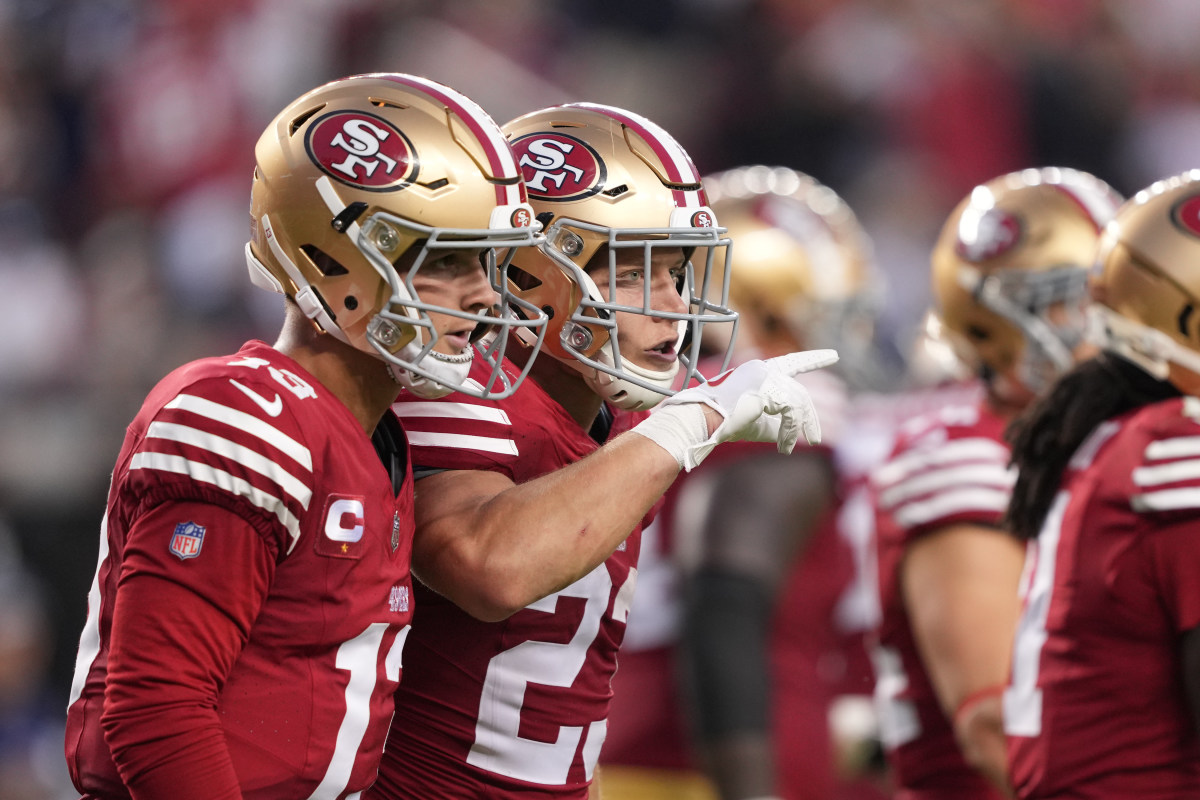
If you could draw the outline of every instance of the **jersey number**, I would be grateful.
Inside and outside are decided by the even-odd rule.
[[[1011,684],[1004,694],[1003,712],[1005,732],[1010,735],[1036,738],[1041,732],[1042,691],[1038,686],[1041,651],[1048,637],[1046,628],[1055,578],[1058,545],[1061,537],[1061,528],[1069,498],[1068,492],[1060,492],[1055,498],[1036,540],[1036,554],[1014,643],[1012,677]]]
[[[876,677],[874,699],[879,721],[881,741],[887,749],[894,749],[917,739],[922,731],[915,704],[911,700],[901,699],[901,695],[909,688],[909,678],[904,668],[899,650],[876,643],[871,649],[870,654]]]
[[[369,724],[371,700],[374,693],[378,668],[378,656],[388,624],[378,621],[370,625],[359,635],[343,643],[337,651],[336,667],[349,673],[345,694],[346,713],[338,730],[335,747],[330,764],[322,781],[310,796],[310,800],[335,800],[349,783],[356,758]],[[405,626],[397,634],[384,660],[385,674],[390,681],[397,682],[400,676],[402,650],[411,626]]]
[[[599,631],[602,618],[609,603],[613,583],[606,566],[602,564],[589,574],[567,588],[531,604],[526,608],[554,614],[560,597],[584,598],[586,602],[581,621],[570,642],[563,644],[531,640],[522,643],[493,657],[489,664],[482,691],[475,741],[466,762],[487,771],[541,785],[561,785],[565,783],[583,733],[581,726],[561,726],[556,742],[544,742],[522,738],[519,734],[522,707],[527,684],[531,682],[546,686],[571,687],[584,665],[587,654]],[[606,732],[606,719],[589,723],[583,758],[586,776],[590,781]],[[613,619],[625,622],[637,571],[632,569],[615,600]]]

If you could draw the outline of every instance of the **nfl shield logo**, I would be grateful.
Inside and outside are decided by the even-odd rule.
[[[199,555],[202,545],[206,528],[189,521],[176,526],[170,542],[170,551],[182,560],[193,558]]]

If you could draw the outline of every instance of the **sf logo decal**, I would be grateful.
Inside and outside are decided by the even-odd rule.
[[[584,142],[564,134],[554,133],[550,134],[538,133],[516,139],[511,143],[529,194],[541,199],[562,201],[582,199],[597,193],[603,188],[606,177],[606,169],[598,154]]]
[[[527,151],[521,155],[519,166],[530,168],[533,174],[533,179],[527,179],[527,185],[532,191],[543,193],[547,191],[546,180],[552,181],[557,189],[561,189],[568,173],[573,176],[576,185],[583,179],[584,170],[567,162],[566,155],[575,150],[575,145],[565,141],[554,139],[538,139],[530,142]]]
[[[353,119],[344,123],[342,131],[333,137],[331,144],[346,151],[348,155],[343,162],[330,165],[354,180],[358,177],[357,169],[361,166],[365,171],[366,177],[370,177],[382,162],[386,167],[385,172],[392,173],[398,162],[382,152],[380,145],[391,135],[389,131],[366,120]]]
[[[306,137],[308,153],[324,172],[340,181],[365,189],[386,189],[414,180],[417,166],[411,146],[400,131],[384,119],[360,112],[334,112],[320,119],[311,126]]]

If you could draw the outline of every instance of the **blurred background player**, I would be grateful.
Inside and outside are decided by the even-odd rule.
[[[369,798],[586,798],[605,735],[611,684],[633,594],[643,521],[682,468],[692,469],[720,442],[743,439],[770,441],[789,453],[799,436],[820,437],[810,398],[790,375],[833,362],[832,351],[789,354],[780,360],[746,363],[714,384],[693,385],[704,329],[733,321],[713,259],[724,242],[690,157],[668,133],[639,115],[609,106],[574,104],[533,111],[504,125],[546,235],[543,247],[515,254],[511,275],[517,297],[550,317],[543,351],[531,367],[530,378],[512,397],[486,402],[456,394],[434,404],[405,393],[394,408],[410,429],[419,478],[414,562],[420,616],[405,650],[405,677],[379,778]],[[526,351],[513,346],[511,357],[528,366]]]
[[[433,397],[460,385],[474,353],[467,334],[484,324],[544,327],[545,319],[527,308],[527,321],[494,312],[500,280],[492,248],[533,244],[536,230],[515,161],[497,125],[475,103],[442,84],[402,74],[354,76],[322,85],[289,104],[266,129],[257,143],[251,198],[252,238],[244,250],[253,283],[286,295],[286,317],[275,345],[251,340],[235,354],[195,361],[172,372],[155,387],[130,427],[113,476],[68,712],[66,754],[75,787],[89,798],[255,798],[356,796],[373,782],[383,747],[412,611],[410,565],[414,492],[405,434],[389,408],[401,385]],[[481,353],[475,365],[485,384],[512,390],[496,353]]]
[[[870,669],[853,635],[873,619],[856,590],[857,562],[847,528],[862,518],[840,504],[853,494],[853,461],[839,459],[849,392],[888,382],[890,368],[873,343],[877,278],[871,245],[852,212],[832,189],[792,169],[750,166],[707,177],[705,182],[714,210],[734,241],[730,266],[730,305],[740,313],[736,360],[771,356],[806,347],[836,347],[841,357],[836,367],[805,378],[822,418],[823,444],[784,457],[754,445],[727,447],[673,487],[659,519],[648,529],[639,565],[640,587],[631,616],[629,642],[616,677],[609,740],[602,754],[605,798],[749,797],[828,798],[849,796],[829,722],[836,698],[849,688],[869,705]]]
[[[890,460],[875,471],[877,559],[882,616],[873,653],[879,718],[899,797],[918,798],[1001,797],[1006,787],[1000,705],[1018,611],[1017,585],[1024,558],[1024,546],[999,526],[1014,482],[1003,432],[1009,421],[1071,364],[1084,347],[1087,272],[1101,229],[1115,211],[1120,198],[1101,180],[1078,171],[1050,168],[1006,174],[977,187],[949,215],[931,256],[937,317],[964,360],[978,371],[983,397],[971,405],[946,407],[905,425]]]
[[[1102,353],[1067,374],[1017,423],[1012,455],[1020,470],[1007,520],[1016,534],[1031,541],[1031,565],[1022,588],[1025,600],[1013,654],[1011,684],[1004,695],[1004,726],[1009,737],[1010,777],[1018,798],[1079,797],[1190,798],[1200,793],[1200,601],[1196,578],[1200,568],[1200,486],[1196,442],[1200,368],[1200,339],[1195,312],[1200,297],[1200,172],[1193,171],[1152,184],[1123,205],[1103,235],[1090,288]]]

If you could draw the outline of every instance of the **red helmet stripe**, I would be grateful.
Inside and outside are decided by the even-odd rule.
[[[417,89],[442,103],[464,122],[482,146],[493,174],[506,178],[517,178],[521,175],[512,152],[498,125],[478,104],[456,91],[440,83],[405,74],[385,73],[376,76]],[[494,185],[498,205],[513,205],[525,202],[523,186],[519,180],[511,183]]]
[[[630,128],[648,143],[663,165],[668,180],[675,184],[701,184],[701,177],[690,157],[671,135],[655,123],[635,113],[605,105],[588,103],[579,103],[566,106],[589,109],[604,114]],[[677,190],[673,191],[677,207],[691,207],[707,204],[703,190]]]

